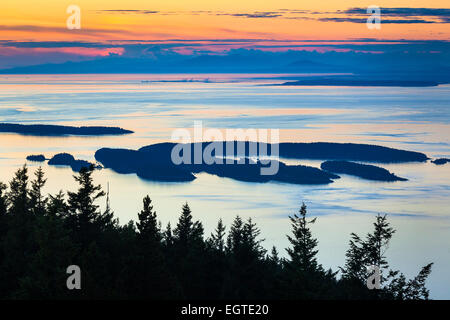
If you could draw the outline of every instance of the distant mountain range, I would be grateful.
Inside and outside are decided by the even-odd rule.
[[[133,58],[111,57],[93,60],[77,62],[67,62],[59,64],[44,64],[6,69],[0,70],[0,74],[42,74],[57,73],[61,74],[100,73],[277,73],[282,72],[291,73],[314,72],[343,72],[347,68],[305,60],[286,63],[282,61],[266,61],[263,59],[253,59],[255,57],[234,55],[230,56],[214,56],[206,55],[179,61],[167,63],[144,58]]]
[[[207,54],[194,56],[182,55],[155,58],[145,57],[124,57],[116,55],[84,61],[55,64],[50,63],[18,67],[0,70],[0,74],[79,74],[102,73],[239,73],[339,73],[354,74],[356,78],[369,78],[375,80],[398,80],[433,81],[439,83],[450,83],[450,64],[444,61],[420,60],[420,56],[411,57],[393,53],[381,54],[341,53],[315,53],[293,52],[267,53],[254,51],[240,51],[235,53],[216,55]]]

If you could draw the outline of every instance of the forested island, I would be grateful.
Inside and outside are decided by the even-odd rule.
[[[435,81],[413,80],[376,80],[356,79],[324,78],[320,78],[318,79],[311,79],[285,82],[278,85],[285,86],[347,86],[370,87],[423,87],[438,86],[439,82]]]
[[[95,158],[99,162],[106,168],[110,168],[119,173],[135,173],[141,178],[156,181],[179,182],[191,181],[195,179],[194,173],[199,173],[203,172],[240,181],[253,182],[268,182],[273,181],[300,184],[324,184],[331,183],[333,179],[340,178],[336,174],[329,173],[317,168],[299,165],[287,165],[278,161],[274,165],[278,166],[278,171],[272,175],[261,175],[261,169],[267,167],[259,161],[255,161],[248,158],[244,158],[244,163],[239,163],[239,160],[235,160],[231,163],[222,162],[224,163],[200,164],[194,164],[193,161],[189,164],[174,164],[171,158],[172,144],[159,144],[151,148],[136,150],[102,148],[95,153]]]
[[[346,174],[356,176],[365,179],[377,181],[407,181],[407,179],[399,177],[385,169],[377,166],[372,165],[368,165],[347,161],[326,161],[321,164],[321,169],[330,172],[335,173]]]
[[[384,163],[415,162],[423,162],[429,158],[424,154],[416,152],[396,149],[373,145],[359,144],[325,143],[296,143],[262,144],[251,142],[208,142],[187,144],[165,143],[159,143],[143,147],[138,150],[102,148],[96,151],[95,158],[102,166],[83,160],[79,160],[67,153],[56,154],[48,161],[48,165],[59,165],[70,166],[73,171],[77,172],[92,165],[96,168],[106,167],[123,174],[134,173],[142,179],[164,182],[188,182],[196,179],[195,174],[204,173],[246,182],[279,182],[297,184],[328,184],[340,178],[339,173],[353,175],[365,179],[383,181],[407,181],[381,167],[356,163],[348,160]],[[281,158],[302,159],[321,159],[326,160],[319,168],[303,165],[289,165],[280,160],[272,159],[268,161],[261,160],[258,156],[270,155],[277,150]],[[209,150],[214,163],[196,162],[194,152],[197,148],[203,156],[205,151]],[[172,158],[172,152],[176,146],[180,147],[180,156],[185,158],[186,162],[175,164]],[[26,160],[33,161],[46,161],[45,155],[29,155]],[[273,174],[262,174],[266,169],[274,168]],[[229,154],[229,143],[233,144],[233,152]],[[189,156],[183,154],[187,149]]]
[[[395,231],[389,223],[386,215],[376,215],[372,231],[364,237],[351,233],[344,265],[337,270],[325,269],[317,259],[318,241],[311,232],[316,219],[310,219],[305,204],[301,205],[299,212],[290,216],[291,232],[287,237],[290,244],[282,256],[275,247],[268,251],[264,248],[259,229],[252,219],[244,220],[237,215],[228,229],[219,218],[215,231],[210,236],[205,236],[202,222],[195,220],[188,203],[184,204],[176,225],[161,227],[149,196],[144,197],[142,209],[137,215],[137,220],[120,226],[109,204],[109,196],[92,180],[92,169],[83,168],[75,177],[79,189],[46,196],[43,191],[46,181],[43,170],[39,167],[34,173],[34,178],[29,178],[28,168],[24,166],[17,171],[8,186],[0,182],[0,299],[141,299],[164,300],[197,299],[222,300],[272,299],[276,300],[323,299],[370,299],[407,300],[428,299],[429,291],[426,287],[426,281],[431,271],[432,263],[425,265],[414,278],[408,279],[401,272],[390,267],[385,255]],[[82,273],[80,290],[67,290],[67,268],[71,265],[78,265]],[[367,266],[377,266],[382,272],[379,289],[369,289],[367,283],[370,275]],[[106,196],[106,206],[102,211],[97,202]]]
[[[91,126],[83,126],[79,127],[71,126],[53,125],[35,124],[23,125],[25,124],[4,123],[0,123],[0,132],[11,133],[15,133],[28,135],[45,136],[53,136],[76,135],[88,136],[111,135],[117,135],[130,134],[134,131],[124,129],[117,127]]]
[[[87,169],[91,167],[98,169],[101,168],[88,161],[84,160],[75,159],[73,155],[66,153],[60,153],[55,155],[48,161],[49,166],[50,165],[70,166],[73,171],[78,172],[83,168]]]
[[[171,157],[172,150],[178,144],[172,143],[160,143],[143,147],[138,150],[102,148],[96,151],[94,158],[106,168],[110,168],[119,173],[136,173],[140,178],[157,181],[169,181],[176,182],[191,181],[195,179],[194,173],[204,172],[241,181],[256,182],[268,182],[272,181],[299,184],[327,184],[340,177],[329,170],[324,170],[310,166],[298,165],[288,165],[281,161],[275,160],[268,164],[251,158],[260,156],[261,148],[266,149],[266,155],[270,155],[278,148],[280,158],[302,159],[345,160],[376,162],[384,163],[417,162],[423,162],[429,158],[424,154],[416,152],[396,149],[373,145],[359,144],[327,143],[298,143],[260,144],[252,142],[236,142],[229,142],[233,145],[233,153],[227,152],[229,146],[227,142],[206,142],[181,145],[180,149],[190,151],[186,163],[174,164]],[[195,164],[194,152],[197,148],[202,154],[207,150],[211,150],[211,155],[223,160],[224,155],[235,157],[234,161],[208,164]],[[278,170],[274,175],[261,175],[261,169],[276,166]],[[359,167],[371,170],[372,174],[384,169],[377,170],[372,167]],[[384,178],[392,182],[392,176],[385,175]],[[372,175],[361,175],[362,179]],[[240,143],[244,146],[243,150],[239,147]],[[217,149],[211,148],[214,144]],[[220,148],[221,152],[216,152]],[[395,180],[404,180],[400,178]],[[243,160],[242,164],[239,160]]]
[[[431,162],[437,165],[443,165],[449,162],[450,162],[450,159],[448,158],[440,158],[438,159],[432,160]]]
[[[365,144],[345,143],[317,142],[312,143],[279,143],[280,157],[298,159],[336,160],[359,161],[382,163],[424,162],[429,159],[425,154],[418,152],[398,149],[376,145]]]
[[[30,155],[26,157],[26,160],[36,162],[44,162],[46,159],[44,155],[40,154],[41,155]]]

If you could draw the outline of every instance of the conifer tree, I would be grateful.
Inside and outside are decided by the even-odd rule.
[[[423,267],[417,276],[413,279],[409,281],[408,285],[404,299],[413,300],[417,300],[421,299],[428,300],[429,296],[429,290],[425,286],[427,279],[431,273],[431,268],[434,263],[429,263]]]
[[[183,205],[181,214],[174,232],[173,241],[174,255],[173,259],[174,271],[183,291],[184,297],[204,298],[206,297],[204,289],[205,275],[205,261],[198,258],[206,253],[203,237],[203,227],[200,221],[193,221],[191,210],[187,203]]]
[[[265,262],[264,259],[265,251],[261,245],[262,240],[258,238],[260,231],[250,218],[245,223],[238,215],[231,225],[227,240],[227,254],[229,261],[228,273],[225,282],[225,287],[224,291],[227,298],[234,299],[251,299],[259,296],[266,297],[263,289],[264,285]]]
[[[236,252],[241,245],[243,240],[243,226],[244,224],[242,219],[238,216],[236,216],[230,228],[230,231],[227,238],[227,251],[230,253]]]
[[[160,242],[162,237],[159,227],[156,214],[153,210],[152,202],[148,194],[143,200],[143,210],[138,214],[138,218],[139,222],[136,224],[140,234],[140,238],[147,240],[145,241]]]
[[[211,234],[209,241],[210,246],[216,250],[220,252],[224,252],[225,248],[225,232],[226,228],[223,224],[223,223],[222,219],[219,219],[217,226],[214,233]]]
[[[210,271],[206,275],[206,286],[207,296],[223,297],[223,288],[225,276],[227,268],[227,258],[225,248],[225,232],[226,228],[223,223],[222,219],[219,219],[216,228],[207,241],[207,250],[205,259],[207,264],[206,269]]]
[[[31,183],[31,189],[29,193],[30,201],[30,207],[32,208],[32,212],[36,215],[44,215],[45,211],[46,204],[48,200],[47,198],[43,196],[43,188],[47,180],[44,177],[44,172],[40,166],[35,173],[35,179]]]
[[[186,247],[195,243],[199,244],[199,243],[203,242],[203,227],[201,222],[195,221],[194,223],[190,207],[186,202],[182,208],[182,212],[180,216],[176,227],[174,230],[174,243],[181,247]]]
[[[176,228],[174,230],[174,236],[177,242],[183,244],[187,244],[191,236],[193,224],[191,211],[189,206],[186,202],[182,208],[182,212],[180,217],[179,218]]]
[[[73,176],[80,186],[77,192],[68,192],[68,211],[69,215],[67,219],[70,227],[78,236],[83,245],[86,245],[98,235],[98,231],[103,226],[96,225],[100,217],[99,206],[94,202],[99,198],[104,196],[105,194],[101,189],[101,185],[94,185],[92,176],[93,168],[89,168],[83,167],[77,176]]]
[[[261,244],[265,239],[258,239],[260,234],[260,230],[256,225],[250,217],[246,222],[243,227],[243,240],[244,250],[246,250],[248,255],[255,259],[261,259],[265,256],[266,251]]]
[[[111,231],[117,226],[119,222],[117,218],[114,218],[114,213],[112,209],[111,210],[109,195],[109,184],[108,182],[108,187],[106,195],[106,207],[104,211],[100,213],[98,217],[96,222],[99,227],[109,231]]]
[[[69,199],[68,201],[70,213],[78,216],[80,221],[85,223],[94,222],[96,217],[98,216],[98,212],[99,206],[94,203],[99,198],[105,196],[105,194],[101,189],[101,185],[94,185],[92,175],[92,169],[88,169],[84,167],[80,171],[78,175],[74,177],[80,186],[77,192],[68,192]]]
[[[280,262],[280,260],[278,252],[275,246],[273,246],[271,251],[271,255],[268,257],[270,261],[276,265],[278,265]]]
[[[9,183],[10,187],[7,196],[7,200],[10,205],[8,209],[6,224],[7,229],[4,235],[1,248],[3,252],[1,264],[0,281],[2,284],[0,288],[11,295],[17,287],[19,281],[25,274],[30,260],[37,249],[33,239],[35,221],[35,217],[30,214],[30,202],[28,196],[28,170],[25,164],[24,166],[16,171],[13,179]]]
[[[346,258],[345,264],[344,268],[340,268],[342,275],[343,279],[354,281],[358,281],[362,283],[367,279],[367,275],[365,263],[365,253],[363,247],[363,241],[357,234],[353,233],[351,235],[351,239],[349,242],[349,248],[345,254]]]
[[[299,213],[289,217],[291,221],[292,229],[292,236],[287,237],[292,246],[286,249],[289,257],[284,261],[285,271],[283,275],[283,285],[286,298],[291,299],[318,299],[327,297],[330,298],[330,290],[334,283],[330,283],[329,281],[333,274],[327,274],[317,260],[316,256],[318,252],[317,248],[318,242],[312,235],[309,225],[315,223],[316,219],[309,220],[306,218],[307,212],[306,204],[302,203]]]
[[[1,182],[0,183],[0,299],[5,298],[5,294],[7,291],[7,287],[4,282],[4,268],[3,264],[4,258],[4,239],[9,229],[8,222],[7,211],[8,213],[7,198],[7,194],[4,193],[7,189],[7,185]]]
[[[6,215],[7,211],[7,196],[5,192],[7,189],[7,185],[1,182],[0,183],[0,218]]]
[[[67,216],[68,212],[68,206],[65,200],[65,194],[61,191],[55,195],[49,195],[49,197],[47,207],[47,212],[49,215],[63,218]]]
[[[278,250],[273,245],[270,255],[266,255],[266,267],[264,273],[265,273],[264,280],[264,291],[269,299],[278,299],[283,296],[283,289],[281,286],[282,280],[281,278],[284,271],[283,266],[283,260],[279,256]]]
[[[15,214],[23,214],[27,213],[29,209],[28,186],[28,169],[25,164],[23,167],[17,170],[14,177],[10,183],[10,191],[8,195],[8,200],[11,205],[11,212]]]
[[[389,243],[395,231],[390,225],[387,220],[387,216],[378,214],[375,221],[373,225],[374,229],[373,233],[367,234],[366,239],[363,243],[363,249],[365,253],[364,259],[364,263],[368,266],[369,265],[374,265],[381,269],[380,270],[390,268],[386,259],[385,253],[389,246]]]
[[[431,268],[434,263],[430,263],[424,266],[416,277],[408,281],[402,272],[401,274],[400,271],[390,271],[388,278],[393,278],[391,282],[386,286],[385,290],[388,294],[388,298],[399,300],[428,300],[429,296],[429,291],[425,285],[427,279],[431,272]]]
[[[174,241],[170,222],[168,222],[167,226],[163,234],[163,243],[166,249],[170,249],[173,245],[173,241]]]
[[[432,263],[424,266],[416,277],[408,281],[402,272],[389,269],[389,264],[386,258],[385,253],[389,246],[390,241],[395,231],[387,220],[387,216],[378,214],[374,223],[373,222],[374,229],[372,233],[368,233],[364,241],[354,233],[351,234],[350,247],[346,254],[346,262],[344,268],[341,268],[343,275],[344,290],[347,297],[359,299],[363,297],[371,299],[428,299],[428,291],[425,286],[425,282],[431,271]],[[368,290],[366,283],[370,275],[367,269],[369,266],[374,266],[380,269],[380,289],[376,290]]]
[[[389,266],[385,256],[390,241],[395,231],[388,222],[385,214],[384,216],[377,214],[376,220],[373,224],[374,228],[374,232],[366,234],[366,239],[362,240],[359,236],[353,233],[351,235],[351,239],[349,243],[349,248],[346,254],[346,262],[344,268],[342,268],[343,279],[348,281],[353,286],[352,291],[357,291],[358,283],[361,288],[366,289],[366,284],[367,280],[370,275],[368,267],[374,266],[378,268],[381,274],[380,281],[381,286],[388,279],[387,275]],[[379,292],[373,291],[370,295],[381,297]],[[394,272],[390,272],[388,277],[393,278],[398,274]]]
[[[136,250],[133,254],[132,261],[134,261],[134,270],[139,272],[136,272],[127,276],[128,284],[134,291],[130,293],[140,298],[146,298],[169,297],[175,287],[171,278],[169,275],[166,261],[162,251],[163,247],[161,242],[162,238],[160,228],[159,230],[156,213],[153,210],[152,202],[148,194],[143,200],[143,208],[138,214],[138,219],[137,228],[139,232],[137,236]]]
[[[299,211],[299,215],[293,214],[295,215],[289,217],[291,221],[292,229],[292,237],[288,235],[288,239],[292,246],[292,248],[288,248],[287,251],[290,258],[287,263],[292,267],[296,269],[300,272],[315,272],[321,269],[321,265],[318,265],[316,256],[318,251],[317,248],[318,240],[312,237],[311,231],[308,225],[313,224],[316,220],[316,218],[308,221],[306,217],[307,211],[306,205],[303,203]]]

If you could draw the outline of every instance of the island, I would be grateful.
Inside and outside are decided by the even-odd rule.
[[[299,159],[330,160],[338,160],[359,161],[381,163],[394,163],[417,162],[424,162],[429,159],[425,154],[418,152],[410,151],[375,145],[366,144],[344,143],[317,142],[313,143],[279,143],[279,151],[280,157],[286,158]],[[268,147],[269,151],[273,147],[269,145]]]
[[[245,163],[238,163],[239,159],[235,159],[232,163],[197,164],[192,161],[190,163],[174,164],[171,159],[171,153],[174,143],[162,143],[145,147],[138,150],[119,149],[103,148],[96,151],[95,155],[95,159],[102,164],[105,168],[109,168],[119,173],[135,173],[139,177],[146,180],[172,182],[186,182],[196,179],[194,173],[201,173],[203,172],[225,178],[229,178],[240,181],[247,182],[280,182],[298,184],[327,184],[340,177],[334,174],[329,173],[317,168],[299,165],[287,165],[277,160],[275,164],[279,167],[277,173],[273,175],[261,175],[261,169],[268,166],[260,161],[255,161],[245,157]]]
[[[407,179],[399,177],[385,169],[377,166],[371,165],[362,164],[353,162],[345,161],[326,161],[321,164],[321,169],[329,172],[342,174],[346,174],[356,176],[364,179],[378,181],[384,181],[388,182],[395,181],[407,181]]]
[[[272,165],[276,165],[278,169],[274,175],[262,175],[261,170],[269,165],[260,161],[258,153],[265,152],[269,156],[278,149],[281,158],[310,159],[330,160],[333,162],[344,161],[347,165],[342,173],[357,175],[363,178],[371,180],[391,181],[406,180],[390,173],[385,169],[374,166],[348,162],[352,160],[387,163],[396,163],[416,161],[421,162],[426,161],[428,157],[421,153],[373,145],[359,144],[328,143],[324,142],[312,143],[299,143],[259,144],[254,142],[234,141],[229,142],[206,142],[181,144],[171,143],[159,143],[143,147],[137,150],[124,149],[102,148],[95,152],[95,159],[105,167],[120,173],[136,173],[140,178],[157,181],[185,182],[194,180],[197,173],[206,173],[239,181],[254,182],[278,182],[298,184],[328,184],[339,178],[336,167],[333,169],[326,164],[322,168],[300,165],[288,165],[280,160],[272,160]],[[217,148],[211,154],[214,158],[222,159],[222,164],[215,160],[212,164],[196,163],[193,154],[196,149],[203,153],[208,147],[211,151],[214,143]],[[180,164],[174,164],[171,157],[172,151],[175,146],[188,151],[189,156]],[[225,155],[234,159],[233,161],[223,161]],[[231,144],[234,152],[226,151]],[[223,152],[214,152],[222,148]],[[237,162],[244,159],[243,163]]]
[[[46,160],[45,156],[41,154],[42,155],[30,155],[26,157],[26,160],[36,162],[44,162]]]
[[[15,133],[27,135],[44,136],[55,136],[74,135],[89,136],[112,135],[121,135],[134,133],[133,131],[120,128],[120,127],[87,126],[81,126],[81,127],[57,125],[35,124],[28,125],[11,123],[0,123],[0,133]]]
[[[278,153],[280,158],[294,159],[321,160],[343,160],[382,163],[426,162],[429,158],[423,153],[392,148],[376,145],[348,143],[315,142],[311,143],[288,142],[276,144],[272,144],[243,141],[232,141],[230,142],[213,142],[216,144],[223,144],[220,147],[224,152],[232,146],[233,152],[232,156],[237,157],[257,157],[265,153],[269,155]],[[144,152],[151,152],[155,154],[169,154],[176,143],[162,143],[143,147],[138,150]],[[203,150],[208,147],[211,142],[185,144],[189,149],[193,150],[196,148]]]
[[[436,165],[443,165],[449,162],[450,162],[450,159],[448,158],[441,158],[437,159],[430,161]]]
[[[84,160],[79,160],[75,159],[73,155],[66,153],[61,153],[54,155],[48,162],[49,165],[51,165],[70,166],[73,171],[78,172],[84,167],[87,168],[100,168],[99,166]]]
[[[204,172],[221,177],[247,182],[276,182],[307,185],[324,184],[332,183],[334,179],[339,179],[339,176],[314,167],[302,165],[288,165],[280,161],[276,161],[278,169],[277,173],[273,175],[261,175],[261,169],[268,166],[259,161],[255,161],[251,159],[245,159],[245,163],[238,163],[237,158],[233,163],[192,165],[184,165],[185,169],[194,173],[199,173]]]
[[[285,82],[281,84],[276,84],[282,86],[347,86],[370,87],[423,87],[438,86],[439,82],[434,81],[406,80],[374,80],[356,79],[322,78],[317,79],[308,79],[304,80],[292,81]]]
[[[385,147],[376,145],[322,142],[312,143],[286,143],[272,144],[243,141],[221,141],[217,142],[204,142],[180,144],[169,142],[149,145],[136,150],[117,148],[101,148],[95,152],[95,160],[103,166],[93,164],[84,160],[78,160],[68,153],[59,153],[49,160],[48,165],[66,165],[77,171],[84,167],[109,168],[118,173],[125,174],[135,174],[142,179],[165,182],[187,182],[195,180],[198,173],[206,173],[245,182],[276,182],[298,184],[328,184],[341,177],[337,174],[347,174],[357,176],[364,179],[379,181],[406,181],[407,179],[399,177],[385,169],[377,166],[357,163],[352,161],[387,163],[418,162],[427,161],[428,157],[422,153]],[[302,165],[289,165],[283,162],[282,158],[300,159],[316,159],[327,160],[322,163],[320,168]],[[213,160],[209,163],[195,161],[196,150],[203,156],[208,151]],[[178,150],[178,156],[184,160],[176,163],[172,159],[174,150]],[[272,168],[277,168],[270,174],[262,174]]]

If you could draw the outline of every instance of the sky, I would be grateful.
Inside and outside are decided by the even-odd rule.
[[[0,68],[46,63],[61,63],[67,61],[78,61],[115,55],[122,56],[145,56],[149,48],[157,47],[172,53],[189,55],[203,53],[222,54],[238,48],[272,51],[299,50],[347,50],[338,46],[366,39],[365,44],[380,44],[384,39],[394,46],[396,40],[446,42],[450,37],[450,4],[448,0],[380,1],[331,0],[315,1],[272,0],[266,1],[245,0],[210,1],[204,0],[126,0],[72,0],[68,1],[54,0],[2,0],[0,4]],[[69,30],[66,25],[68,17],[67,8],[71,5],[79,6],[81,14],[81,29]],[[368,16],[367,7],[372,5],[379,6],[381,11],[381,29],[369,29],[366,24]],[[361,48],[376,53],[377,48],[371,49]]]

